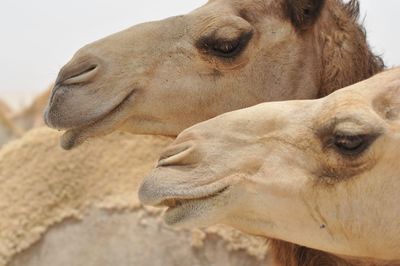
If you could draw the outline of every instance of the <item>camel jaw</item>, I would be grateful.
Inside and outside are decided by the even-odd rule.
[[[136,90],[132,90],[125,98],[110,111],[102,115],[92,123],[74,128],[66,129],[65,133],[61,137],[60,144],[62,148],[66,150],[70,150],[79,146],[85,142],[88,139],[93,137],[102,136],[109,134],[116,130],[117,128],[121,127],[128,117],[129,108],[133,102]],[[46,124],[50,127],[52,127],[48,121],[46,118]],[[47,117],[47,113],[46,111],[45,117]]]

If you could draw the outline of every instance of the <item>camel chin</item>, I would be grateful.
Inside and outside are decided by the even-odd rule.
[[[208,197],[197,199],[174,199],[162,203],[161,206],[167,206],[168,208],[165,212],[163,217],[166,224],[173,227],[190,229],[197,228],[204,228],[218,223],[223,219],[226,212],[225,210],[221,211],[222,206],[228,207],[229,203],[229,195],[227,191],[222,191]]]
[[[68,150],[75,148],[82,144],[87,140],[91,138],[107,135],[119,129],[123,126],[124,122],[129,119],[129,108],[130,104],[134,101],[134,93],[132,92],[127,96],[118,104],[111,110],[101,115],[92,123],[86,125],[82,125],[68,129],[64,133],[61,138],[60,144],[63,149]],[[55,126],[51,124],[51,119],[48,117],[52,110],[47,107],[45,114],[45,120],[47,124],[53,127]]]

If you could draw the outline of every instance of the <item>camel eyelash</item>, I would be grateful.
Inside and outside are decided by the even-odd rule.
[[[222,58],[233,58],[239,55],[245,48],[249,42],[252,37],[253,33],[252,31],[241,34],[237,39],[230,39],[216,38],[214,33],[210,36],[205,37],[201,39],[196,43],[196,47],[197,47],[205,53],[213,55]]]
[[[331,136],[328,141],[326,147],[333,149],[339,154],[343,156],[359,156],[363,154],[373,143],[379,136],[381,134],[344,134],[336,133]]]

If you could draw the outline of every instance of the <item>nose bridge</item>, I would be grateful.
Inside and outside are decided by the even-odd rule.
[[[78,50],[73,57],[60,71],[56,81],[56,85],[68,85],[86,82],[94,78],[94,74],[102,70],[110,69],[114,72],[128,71],[133,74],[132,72],[140,72],[145,71],[146,66],[153,65],[151,61],[157,59],[161,54],[162,48],[168,40],[164,32],[159,28],[164,27],[169,27],[161,22],[150,22],[135,26],[104,38],[89,44]],[[92,75],[83,75],[88,73]]]
[[[84,47],[81,51],[86,53],[89,52],[100,57],[118,56],[118,59],[123,59],[128,56],[131,58],[139,58],[151,56],[155,56],[166,49],[170,48],[172,43],[181,38],[185,33],[183,25],[183,19],[180,17],[171,17],[163,20],[143,23],[134,26],[106,37]]]
[[[101,64],[101,70],[109,72],[113,74],[123,75],[123,73],[129,73],[130,77],[140,76],[147,73],[153,73],[154,69],[160,64],[160,61],[166,61],[173,51],[179,41],[186,33],[182,24],[177,21],[184,21],[179,17],[172,17],[164,20],[144,23],[132,27],[99,40],[83,47],[74,57],[75,62],[88,60],[86,58],[97,58],[94,60]]]

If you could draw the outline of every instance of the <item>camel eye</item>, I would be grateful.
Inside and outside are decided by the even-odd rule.
[[[339,135],[341,134],[334,136],[333,144],[338,152],[344,155],[358,155],[365,151],[369,146],[371,143],[371,138],[367,135]]]
[[[235,41],[230,41],[226,42],[216,43],[213,48],[212,47],[214,53],[217,55],[225,57],[232,57],[234,53],[235,53],[239,46],[240,41],[238,40],[233,40]]]
[[[252,36],[252,31],[245,33],[235,39],[215,38],[215,36],[210,36],[202,39],[197,43],[197,47],[198,47],[204,52],[218,57],[225,58],[233,58],[239,55],[246,47],[250,40]]]

